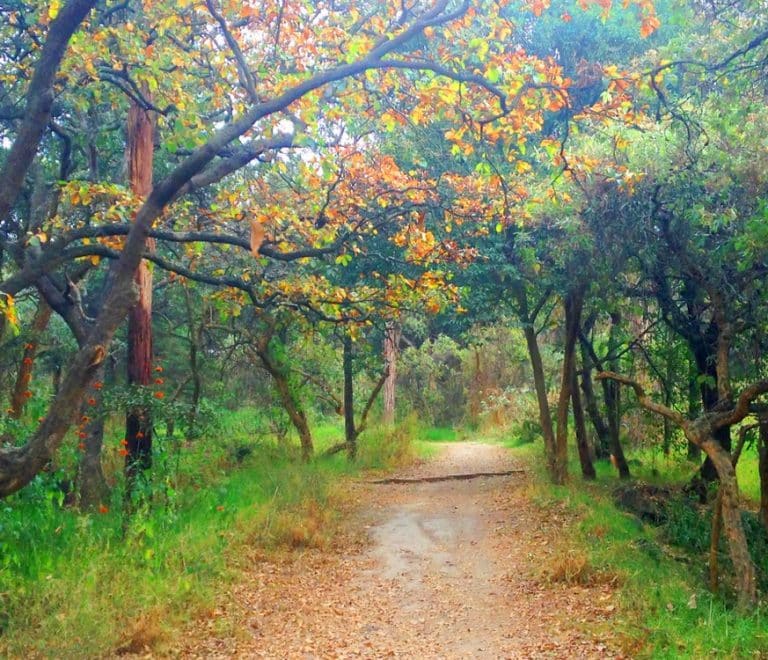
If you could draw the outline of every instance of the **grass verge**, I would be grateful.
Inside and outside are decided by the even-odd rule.
[[[548,484],[541,463],[541,446],[522,445],[512,451],[532,465],[535,475],[532,496],[537,506],[565,511],[572,523],[566,527],[564,543],[568,548],[568,566],[549,567],[563,574],[562,579],[583,582],[585,575],[609,576],[616,584],[620,604],[615,631],[625,649],[634,658],[768,658],[768,620],[763,607],[750,615],[741,615],[720,597],[712,595],[706,588],[706,558],[685,554],[664,544],[661,530],[645,525],[634,516],[620,511],[614,506],[611,494],[618,480],[600,473],[597,482],[587,483],[574,476],[568,486],[558,487]],[[555,553],[556,561],[562,563],[560,555]]]
[[[121,513],[119,488],[103,513],[82,514],[63,504],[55,482],[45,477],[4,502],[0,527],[0,657],[80,658],[134,652],[164,644],[214,603],[217,595],[257,551],[287,546],[294,548],[323,546],[332,534],[345,495],[345,480],[367,469],[385,469],[411,460],[414,453],[408,426],[386,431],[374,427],[361,436],[358,460],[354,465],[339,455],[303,464],[296,460],[295,450],[265,440],[253,441],[249,433],[250,425],[240,412],[225,436],[186,444],[179,456],[156,467],[148,497],[151,504],[126,522]]]

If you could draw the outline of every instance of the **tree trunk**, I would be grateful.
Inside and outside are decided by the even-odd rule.
[[[384,383],[383,404],[383,423],[391,426],[395,420],[396,389],[397,369],[396,371],[400,337],[400,327],[395,321],[388,322],[385,330],[384,345],[384,361],[387,372],[387,376]]]
[[[136,270],[135,281],[138,291],[138,301],[128,314],[127,369],[128,385],[147,386],[152,383],[152,276],[146,262],[142,261]],[[153,152],[153,122],[148,112],[132,102],[128,115],[127,142],[127,154],[129,182],[132,192],[142,199],[150,194],[152,187]],[[149,409],[137,405],[126,413],[126,428],[127,454],[125,459],[126,497],[130,498],[138,475],[152,466],[152,422]]]
[[[189,437],[195,437],[195,429],[202,391],[202,378],[200,373],[199,356],[204,323],[204,311],[198,324],[194,315],[192,302],[189,290],[184,287],[186,304],[189,336],[189,363],[193,389],[190,404],[190,410],[187,419],[187,433]]]
[[[603,391],[607,414],[612,462],[615,466],[621,479],[630,479],[630,472],[621,443],[621,393],[619,384],[612,381],[603,381]],[[619,344],[617,334],[621,319],[620,315],[614,312],[610,315],[611,323],[608,346],[608,355],[613,356]],[[618,360],[610,359],[609,364],[614,371],[618,370]]]
[[[344,394],[343,399],[344,407],[345,439],[349,460],[355,460],[357,451],[357,435],[355,426],[354,415],[353,374],[353,352],[352,339],[349,334],[345,334],[343,340],[343,362]]]
[[[713,436],[706,436],[702,443],[702,447],[716,469],[719,477],[722,496],[722,518],[723,526],[729,546],[729,552],[737,579],[738,604],[741,609],[748,610],[754,607],[757,601],[755,566],[749,553],[747,541],[742,522],[739,504],[739,493],[736,475],[729,451],[725,450]]]
[[[571,394],[578,451],[583,478],[587,480],[594,480],[596,476],[588,441],[584,413],[578,383],[577,373],[575,368],[572,373],[571,388]]]
[[[758,444],[758,452],[759,462],[758,466],[760,483],[760,499],[759,518],[768,534],[768,416],[761,416],[759,425]]]
[[[90,386],[88,395],[81,406],[81,416],[79,428],[80,443],[79,448],[82,453],[79,461],[76,481],[78,490],[80,508],[84,511],[94,510],[108,499],[109,489],[102,468],[101,458],[103,443],[105,418],[102,403],[102,390],[106,372],[106,360],[95,374]]]
[[[692,358],[689,363],[688,413],[688,418],[693,419],[697,418],[701,411],[701,394],[697,379],[698,373],[695,362]],[[697,463],[701,462],[701,448],[689,440],[687,442],[687,459],[692,462]]]
[[[567,457],[568,422],[569,406],[572,396],[572,385],[574,381],[575,367],[575,346],[580,325],[581,310],[583,305],[583,291],[570,291],[564,299],[565,317],[565,337],[561,384],[557,412],[556,446],[554,468],[552,475],[553,482],[557,484],[565,483],[568,471]]]
[[[308,461],[312,458],[314,451],[313,440],[306,415],[297,398],[290,384],[285,372],[277,363],[269,351],[268,342],[262,341],[256,352],[265,368],[272,378],[280,400],[299,436],[303,460]]]
[[[37,354],[39,338],[49,323],[52,310],[48,304],[41,298],[38,308],[31,325],[30,334],[24,347],[23,356],[18,371],[11,399],[9,416],[15,419],[20,419],[27,401],[31,394],[30,390],[34,361]]]
[[[584,406],[595,430],[597,438],[595,453],[597,458],[606,459],[610,456],[610,435],[608,427],[600,412],[594,390],[592,375],[592,363],[584,346],[584,340],[582,340],[582,346],[581,353],[582,357],[581,384],[581,389],[584,396]]]

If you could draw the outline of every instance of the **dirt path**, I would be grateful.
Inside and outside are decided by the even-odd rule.
[[[230,605],[211,616],[202,642],[195,639],[174,653],[185,657],[350,658],[600,658],[621,656],[604,637],[613,608],[611,588],[571,586],[542,580],[540,566],[550,559],[563,519],[557,512],[541,513],[526,497],[526,475],[517,474],[460,481],[358,486],[359,510],[337,547],[322,551],[307,551],[277,564],[263,562],[231,593]],[[399,475],[407,477],[519,469],[502,447],[475,443],[446,444],[437,458]]]

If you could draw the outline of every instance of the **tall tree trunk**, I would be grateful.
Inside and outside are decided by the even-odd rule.
[[[554,469],[552,475],[553,482],[557,484],[565,483],[568,473],[567,456],[568,418],[573,378],[575,371],[575,348],[580,322],[581,311],[583,304],[583,291],[570,291],[564,299],[565,319],[565,334],[564,351],[561,382],[557,411],[557,425]]]
[[[532,370],[539,414],[539,418],[545,449],[545,454],[550,475],[554,473],[556,443],[548,397],[548,392],[540,349],[534,323],[535,319],[531,315],[528,304],[528,298],[524,285],[519,283],[512,288],[512,294],[516,300],[518,308],[518,315],[522,324]]]
[[[612,381],[603,381],[603,391],[607,414],[612,459],[621,479],[630,479],[630,472],[621,443],[621,392],[619,384]],[[610,314],[611,323],[608,346],[609,364],[614,371],[618,371],[618,361],[612,358],[620,343],[617,336],[621,321],[621,317],[618,313],[614,312]]]
[[[200,323],[195,318],[191,297],[189,290],[184,287],[189,336],[189,363],[193,389],[190,404],[190,410],[187,419],[187,432],[190,437],[194,437],[196,432],[195,427],[199,410],[202,388],[202,378],[200,373],[199,356],[204,323],[205,311],[201,316]]]
[[[384,361],[387,372],[387,376],[384,383],[383,404],[383,423],[391,426],[395,422],[396,398],[397,364],[400,336],[400,325],[393,321],[386,324],[384,343]]]
[[[753,608],[757,600],[756,581],[756,573],[754,564],[749,553],[747,541],[742,522],[739,504],[739,493],[735,470],[729,451],[724,449],[713,436],[705,437],[702,447],[716,469],[719,477],[722,496],[722,521],[729,547],[729,552],[737,579],[738,602],[741,609],[746,610]]]
[[[698,371],[694,360],[690,358],[689,365],[688,410],[688,418],[693,419],[697,418],[701,411],[701,394],[700,387],[698,383]],[[687,459],[692,462],[697,463],[701,462],[701,448],[687,439]]]
[[[306,415],[295,394],[284,370],[277,362],[269,350],[269,338],[265,341],[261,340],[257,349],[257,353],[263,365],[272,378],[279,398],[299,436],[303,460],[308,461],[312,458],[314,451],[313,440]]]
[[[584,413],[578,383],[577,372],[574,367],[571,377],[571,394],[578,451],[583,478],[587,480],[594,480],[596,476],[588,441]]]
[[[138,302],[130,311],[128,317],[127,362],[128,385],[147,386],[152,383],[152,277],[146,261],[142,261],[136,270],[135,281],[138,291]],[[129,184],[133,193],[144,200],[152,190],[153,149],[153,124],[150,113],[132,101],[128,115],[127,140],[127,153]],[[137,406],[129,410],[126,417],[126,429],[127,453],[125,461],[126,487],[126,497],[130,497],[139,474],[151,467],[152,457],[152,422],[150,412],[146,407]]]
[[[719,388],[717,368],[716,369],[717,353],[715,348],[703,341],[696,345],[693,349],[697,369],[699,374],[706,378],[701,379],[700,392],[703,409],[708,412],[717,406],[719,399]],[[703,494],[707,484],[718,479],[718,473],[710,456],[707,455],[698,474],[693,481],[702,480],[704,484],[697,488]],[[731,430],[729,426],[725,426],[715,432],[716,439],[725,450],[730,451],[731,447]]]
[[[30,394],[29,388],[31,384],[34,361],[37,354],[40,337],[47,326],[50,319],[52,310],[48,304],[41,298],[38,308],[31,325],[30,334],[24,347],[23,354],[11,398],[9,416],[15,419],[20,419]]]
[[[344,406],[345,440],[349,460],[355,460],[357,451],[357,435],[354,418],[353,368],[353,348],[352,339],[348,333],[345,333],[343,340],[343,365],[344,393],[343,400]]]
[[[81,457],[79,462],[76,480],[81,511],[90,511],[102,504],[108,499],[109,489],[103,472],[101,460],[105,422],[102,395],[108,358],[95,373],[86,397],[81,406],[81,417],[79,427]]]
[[[610,435],[608,427],[599,409],[594,390],[592,375],[593,364],[584,345],[586,340],[582,339],[581,346],[582,366],[581,389],[584,396],[584,406],[596,433],[597,439],[595,453],[597,458],[606,459],[610,456]]]

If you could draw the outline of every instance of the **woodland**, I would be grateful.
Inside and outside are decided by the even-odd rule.
[[[645,657],[765,657],[768,580],[768,392],[766,279],[768,272],[768,5],[759,0],[216,0],[0,0],[0,653],[9,657],[103,657],[123,650],[137,619],[161,618],[178,631],[213,603],[245,554],[321,546],[332,536],[343,485],[425,459],[442,441],[484,439],[516,451],[534,479],[535,501],[575,507],[564,533],[570,557],[582,554],[594,577],[615,569],[622,600],[616,625],[643,619],[632,653]]]

